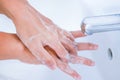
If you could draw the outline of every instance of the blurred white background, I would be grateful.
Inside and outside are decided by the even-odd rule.
[[[39,1],[33,0],[29,0],[29,1],[31,4],[33,6],[40,12],[51,19],[52,20],[60,27],[67,30],[71,31],[72,30],[80,30],[80,25],[83,18],[90,16],[113,14],[116,13],[114,14],[120,13],[120,0],[37,0]],[[57,69],[58,70],[52,71],[50,70],[46,67],[42,65],[30,65],[22,63],[18,61],[12,60],[11,61],[7,60],[3,61],[1,59],[0,64],[0,75],[4,75],[4,76],[13,78],[17,80],[62,80],[74,80],[74,79]],[[112,40],[107,41],[105,35],[108,35],[107,36],[107,39],[110,39],[111,37],[110,35],[112,35],[114,36],[114,39],[118,36],[115,36],[114,35],[117,33],[112,34],[99,34],[101,35],[97,34],[95,35],[77,39],[76,41],[83,42],[92,42],[96,43],[100,45],[100,47],[98,50],[94,51],[81,51],[80,50],[79,55],[84,56],[90,58],[95,61],[96,61],[96,66],[92,67],[88,67],[83,65],[70,65],[81,74],[82,78],[82,80],[119,80],[120,78],[115,79],[113,75],[113,79],[107,78],[102,75],[103,68],[102,68],[98,66],[103,65],[104,67],[104,63],[102,60],[103,56],[101,53],[104,53],[104,49],[105,50],[112,44],[106,45],[104,44],[109,43],[113,42],[112,41]],[[11,20],[4,16],[5,15],[0,15],[0,31],[15,33],[15,30],[14,25]],[[101,38],[98,36],[102,35]],[[105,69],[107,67],[108,63],[106,66]],[[117,44],[116,42],[115,46]],[[105,74],[104,74],[105,76],[107,75]],[[7,79],[10,80],[10,79],[11,78]],[[100,55],[100,59],[99,57]],[[100,60],[101,58],[101,62]]]

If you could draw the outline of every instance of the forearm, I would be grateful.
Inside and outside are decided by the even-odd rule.
[[[0,13],[4,14],[10,18],[13,19],[15,16],[19,16],[20,15],[22,10],[24,10],[25,5],[27,4],[27,0],[9,0],[11,1],[5,0],[0,0]]]
[[[24,35],[26,36],[23,36],[27,39],[32,36],[38,34],[39,34],[39,32],[37,28],[35,27],[39,25],[35,25],[39,23],[40,24],[39,27],[41,27],[40,30],[42,27],[43,26],[40,20],[39,22],[35,20],[39,19],[37,18],[39,17],[37,11],[26,1],[28,0],[12,0],[8,2],[7,0],[1,0],[0,3],[0,11],[1,13],[6,15],[7,16],[12,20],[15,25],[18,36],[19,35],[19,39],[21,36],[18,34]]]
[[[19,53],[20,53],[24,50],[22,45],[20,41],[15,34],[11,34],[5,33],[0,32],[0,58],[1,60],[10,59],[18,59]]]
[[[24,47],[22,43],[15,34],[0,33],[0,59],[15,59],[17,57],[18,53],[20,53],[25,46]],[[27,4],[27,0],[9,0],[11,1],[5,0],[0,0],[0,12],[1,14],[5,14],[7,16],[11,19],[12,19],[13,23],[15,20],[15,19],[21,17],[22,15],[21,13],[23,12],[26,4]]]

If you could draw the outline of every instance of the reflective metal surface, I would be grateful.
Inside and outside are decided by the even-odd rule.
[[[105,32],[111,31],[115,31],[120,30],[120,14],[114,14],[112,15],[107,15],[97,16],[85,18],[82,22],[81,28],[82,32],[88,35],[90,35],[94,33]]]
[[[94,67],[89,67],[82,65],[70,65],[81,74],[82,78],[82,80],[120,80],[120,39],[119,34],[120,36],[120,32],[119,30],[115,31],[120,27],[118,26],[112,27],[112,31],[110,31],[106,30],[110,26],[99,28],[104,31],[105,30],[107,31],[99,33],[96,32],[101,32],[93,29],[95,29],[99,27],[94,28],[95,27],[90,28],[94,30],[89,32],[94,34],[90,35],[76,39],[77,42],[92,42],[99,45],[99,46],[98,50],[94,51],[80,51],[77,53],[81,56],[87,57],[95,61],[95,63],[96,63]],[[70,31],[73,30],[80,30],[80,24],[82,21],[85,17],[96,16],[104,15],[119,14],[120,12],[120,0],[41,0],[37,1],[33,0],[29,0],[32,5],[39,11],[51,19],[58,25],[62,28]],[[0,74],[19,80],[59,80],[74,80],[74,79],[57,69],[58,70],[52,71],[50,70],[46,67],[42,65],[31,65],[25,64],[15,60],[0,60]],[[15,29],[13,23],[9,19],[4,16],[0,15],[0,30],[2,31],[15,33]],[[92,20],[83,21],[86,24],[101,24],[99,25],[109,23],[110,25],[114,23],[115,24],[119,23],[119,15],[111,17],[113,18],[108,19],[109,15],[106,20],[100,19],[93,18],[95,20],[91,21]],[[84,27],[84,32],[86,32],[85,29]],[[87,34],[89,34],[88,32],[87,30]],[[93,19],[92,18],[88,18],[91,19]]]

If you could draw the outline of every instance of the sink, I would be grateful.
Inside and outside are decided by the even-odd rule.
[[[38,0],[40,1],[29,0],[30,3],[39,11],[51,19],[62,28],[70,31],[71,30],[80,30],[80,24],[85,17],[100,15],[114,14],[118,13],[118,11],[120,7],[120,1],[116,0],[105,0],[107,1],[101,0],[76,0],[72,1],[68,0],[59,0],[61,1],[55,0]],[[120,71],[120,48],[119,43],[120,45],[120,39],[118,36],[120,35],[120,31],[111,31],[109,32],[105,32],[97,33],[80,38],[76,39],[77,42],[92,42],[98,44],[99,46],[98,50],[92,51],[80,51],[77,53],[81,56],[87,57],[95,61],[96,65],[94,67],[90,67],[78,64],[74,65],[70,64],[72,68],[74,68],[77,72],[81,74],[82,78],[82,80],[120,80],[120,75],[119,77]],[[46,67],[42,65],[35,65],[25,64],[15,60],[1,60],[0,63],[0,77],[5,77],[1,79],[0,80],[10,80],[56,80],[60,79],[65,80],[75,80],[69,76],[58,69],[54,71],[50,70]],[[0,15],[0,31],[10,32],[11,33],[15,33],[15,30],[14,25],[11,21],[11,20],[6,17],[2,15]]]
[[[119,73],[120,75],[120,68],[119,70],[120,64],[120,60],[119,62],[120,56],[120,47],[117,45],[120,44],[120,38],[116,36],[118,36],[119,33],[120,35],[120,31],[114,31],[112,32],[106,32],[102,33],[94,34],[88,37],[88,41],[98,43],[99,47],[100,48],[96,51],[92,52],[92,56],[94,59],[96,63],[97,69],[98,67],[99,72],[103,78],[103,80],[119,80],[120,78]]]

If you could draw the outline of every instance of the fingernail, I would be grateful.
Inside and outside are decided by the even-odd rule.
[[[95,62],[93,62],[92,61],[91,66],[94,66],[95,64]]]
[[[56,68],[56,66],[49,66],[49,67],[51,70],[55,70]]]
[[[98,45],[93,45],[88,48],[92,49],[97,49],[98,47]]]
[[[74,80],[81,80],[81,78],[79,77]]]
[[[52,65],[48,65],[48,66],[51,70],[55,70],[56,68],[56,66]]]
[[[56,69],[56,65],[52,62],[49,61],[49,62],[44,63],[52,70],[55,70]]]
[[[97,49],[98,47],[98,45],[96,45],[95,44],[94,49]]]
[[[87,60],[82,63],[89,66],[94,66],[95,64],[96,63],[90,60]]]
[[[75,80],[81,80],[81,76],[76,76],[78,77],[74,77]]]

